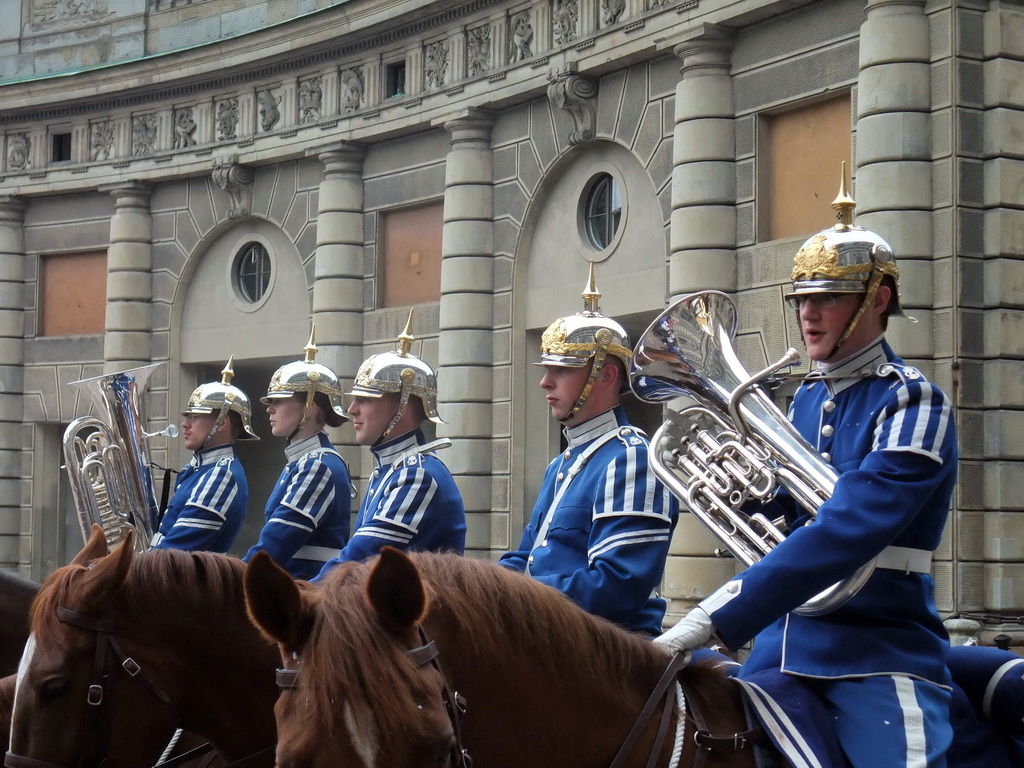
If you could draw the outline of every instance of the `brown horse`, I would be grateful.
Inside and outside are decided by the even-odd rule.
[[[209,553],[156,550],[135,556],[130,541],[108,556],[94,559],[105,551],[105,539],[95,534],[71,564],[55,572],[45,583],[32,609],[32,637],[22,661],[15,697],[8,766],[51,768],[98,765],[102,760],[118,768],[153,766],[177,726],[205,737],[226,761],[239,760],[266,749],[265,765],[272,765],[272,746],[275,740],[274,717],[276,649],[259,635],[246,616],[242,588],[243,564],[237,559]]]
[[[669,655],[646,640],[583,612],[557,591],[490,563],[456,556],[420,553],[408,556],[386,547],[377,560],[339,565],[318,588],[294,580],[268,558],[257,556],[248,566],[244,582],[251,616],[279,644],[285,670],[278,675],[284,689],[277,705],[279,768],[444,768],[461,764],[459,745],[467,750],[476,768],[515,768],[534,764],[550,768],[609,768],[669,663]],[[682,671],[691,713],[699,709],[717,734],[732,734],[746,730],[737,689],[714,669],[694,667]],[[669,738],[657,745],[661,706],[619,764],[625,768],[643,768],[653,752],[658,768],[669,766],[676,727],[676,708],[667,708]],[[681,766],[694,766],[698,750],[705,766],[753,766],[751,752],[707,750],[695,747],[695,724],[687,714]],[[456,706],[464,698],[469,707],[460,718]]]

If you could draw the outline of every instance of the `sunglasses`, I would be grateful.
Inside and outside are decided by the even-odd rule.
[[[797,310],[801,309],[804,304],[809,304],[816,309],[830,309],[837,306],[841,297],[849,294],[825,293],[815,293],[813,294],[794,295],[787,297],[786,301],[792,308]]]

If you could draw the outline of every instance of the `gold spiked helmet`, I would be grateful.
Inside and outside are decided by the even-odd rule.
[[[411,397],[416,397],[421,401],[425,416],[433,422],[440,424],[445,423],[437,413],[437,385],[435,372],[428,364],[409,351],[415,339],[411,332],[413,313],[411,308],[405,328],[398,336],[395,350],[371,355],[359,367],[351,391],[345,394],[351,396],[379,398],[388,393],[398,393],[400,397],[398,410],[380,438],[386,437],[397,422]]]
[[[327,366],[314,360],[318,350],[315,343],[315,325],[311,330],[309,340],[303,350],[305,354],[304,359],[283,365],[276,370],[271,379],[266,396],[260,399],[265,404],[274,399],[287,399],[298,393],[306,393],[306,404],[299,428],[305,423],[313,404],[316,393],[321,393],[327,397],[330,407],[323,408],[326,424],[332,427],[340,426],[347,418],[342,399],[342,389],[338,376]]]
[[[238,435],[238,440],[260,440],[251,428],[251,403],[247,395],[239,388],[231,383],[234,374],[232,355],[221,372],[221,381],[202,384],[193,391],[181,415],[218,413],[218,415],[214,425],[206,439],[207,443],[222,426],[230,411],[238,412],[242,425],[242,432]]]
[[[593,261],[589,265],[588,282],[581,295],[585,306],[582,312],[556,319],[544,332],[541,341],[541,359],[534,365],[581,368],[593,361],[591,373],[575,405],[563,420],[571,418],[584,403],[609,355],[621,360],[627,372],[630,368],[631,346],[627,332],[618,322],[600,312],[599,305],[601,295],[596,286]],[[624,387],[628,389],[628,377],[624,377]]]

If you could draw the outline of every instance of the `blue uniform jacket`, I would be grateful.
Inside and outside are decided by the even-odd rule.
[[[623,409],[615,408],[565,431],[569,448],[550,463],[536,504],[518,550],[505,553],[499,564],[521,571],[567,595],[584,610],[611,620],[627,629],[659,635],[667,602],[656,593],[662,578],[671,536],[678,514],[678,502],[655,477],[648,463],[648,441],[642,433],[627,422]],[[561,493],[545,535],[539,536],[557,493]]]
[[[267,503],[265,513],[266,521],[258,541],[243,558],[248,561],[260,550],[266,550],[275,561],[297,579],[308,579],[317,575],[324,563],[337,555],[348,539],[351,511],[351,484],[347,467],[323,432],[288,446],[285,451],[288,461]]]
[[[385,545],[408,551],[431,551],[463,553],[465,545],[466,519],[461,495],[450,472],[443,462],[434,455],[421,430],[416,429],[373,448],[375,466],[360,508],[353,535],[338,557],[326,563],[316,581],[341,562],[359,561],[376,554]]]
[[[932,551],[939,545],[956,478],[957,444],[950,404],[944,394],[915,369],[904,366],[882,338],[877,343],[831,368],[809,375],[796,394],[789,417],[801,435],[841,473],[831,498],[820,506],[817,521],[796,529],[782,544],[703,602],[722,640],[734,650],[758,634],[742,676],[773,667],[792,674],[826,678],[853,677],[880,674],[903,674],[948,685],[945,661],[948,639],[934,605],[934,583],[930,574],[877,568],[865,586],[843,606],[818,618],[789,612],[831,585],[849,576],[890,545]]]
[[[152,547],[160,549],[200,550],[225,553],[230,549],[246,516],[248,501],[248,485],[242,465],[237,459],[232,444],[197,451],[190,462],[178,475],[174,493],[169,502],[158,532],[153,536]]]

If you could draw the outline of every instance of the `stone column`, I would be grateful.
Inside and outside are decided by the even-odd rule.
[[[316,327],[316,343],[320,350],[317,360],[331,367],[344,382],[353,379],[363,357],[364,195],[362,172],[365,148],[352,142],[343,141],[308,150],[307,155],[315,156],[324,164],[324,174],[319,186],[319,197],[313,295],[313,321]],[[358,453],[354,448],[346,458],[357,463]]]
[[[447,157],[442,252],[438,380],[442,418],[449,422],[437,431],[455,438],[453,446],[443,456],[458,481],[467,512],[487,512],[491,511],[493,363],[494,290],[493,269],[493,160],[490,141],[493,118],[488,111],[470,108],[442,122],[451,137],[451,149]],[[470,515],[467,549],[490,549],[489,521],[482,515]]]
[[[1024,72],[1024,9],[1016,5],[992,2],[984,14],[985,29],[984,44],[984,238],[966,238],[971,230],[963,223],[959,243],[971,242],[982,258],[970,261],[961,250],[956,268],[961,277],[960,302],[967,309],[959,314],[964,386],[961,391],[961,424],[966,421],[965,408],[978,409],[971,415],[977,430],[961,426],[961,457],[976,462],[973,467],[961,466],[961,497],[967,497],[966,484],[982,473],[983,506],[971,495],[972,505],[984,507],[982,578],[968,581],[968,575],[974,576],[979,565],[958,563],[962,594],[982,583],[982,606],[986,612],[1010,618],[1024,615],[1024,439],[1022,435],[1024,392],[1024,305],[1020,289],[1024,275],[1024,200],[1020,194],[1024,180],[1024,100],[1021,89]],[[983,641],[990,645],[999,634],[1009,635],[1017,653],[1024,647],[1024,627],[1017,620],[984,627]],[[984,443],[965,456],[964,434],[984,435]],[[960,536],[963,541],[973,532],[961,521]],[[961,597],[957,610],[973,609]],[[963,211],[961,221],[978,211]]]
[[[857,202],[856,223],[882,235],[892,247],[901,271],[901,300],[904,307],[913,307],[917,324],[894,322],[887,333],[903,358],[934,358],[931,310],[936,300],[931,291],[934,282],[931,150],[931,111],[929,23],[924,13],[925,0],[868,0],[867,17],[860,32],[860,73],[858,78],[855,198]]]
[[[682,61],[681,78],[676,88],[669,278],[669,295],[674,296],[711,288],[733,293],[736,289],[736,243],[734,107],[731,60],[734,32],[706,23],[678,40],[671,41],[675,55]],[[721,546],[690,513],[681,513],[670,551],[661,593],[671,601],[665,623],[669,625],[694,604],[711,593],[735,574],[735,560],[715,557],[715,550]]]
[[[102,187],[115,198],[115,210],[110,222],[110,243],[107,254],[107,285],[104,351],[105,367],[109,373],[149,364],[152,359],[152,219],[149,205],[151,190],[144,183],[128,182]]]
[[[3,386],[0,396],[0,568],[13,571],[18,565],[22,515],[19,504],[23,495],[21,487],[23,442],[24,289],[24,238],[23,225],[24,203],[15,196],[0,196],[0,380]]]
[[[681,79],[676,88],[669,279],[669,294],[676,295],[712,288],[730,292],[736,289],[736,244],[734,102],[730,68],[734,32],[710,24],[703,24],[674,45],[673,51],[682,62]]]

